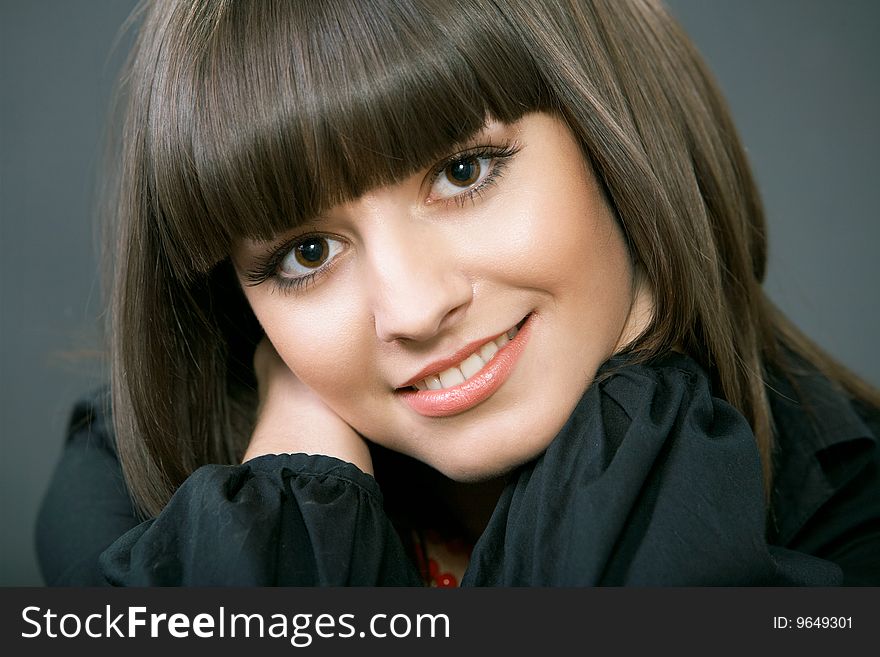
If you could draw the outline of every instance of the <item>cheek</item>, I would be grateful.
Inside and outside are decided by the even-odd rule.
[[[515,198],[508,199],[493,220],[482,241],[487,247],[480,256],[496,270],[506,272],[510,281],[559,294],[587,295],[596,302],[619,299],[626,302],[631,267],[629,256],[622,233],[605,201],[588,176],[581,174],[560,177],[553,185],[533,189],[522,184]]]
[[[251,306],[264,331],[282,359],[298,378],[319,394],[329,391],[343,391],[349,378],[344,373],[362,370],[370,359],[369,351],[362,343],[363,330],[357,330],[358,316],[354,294],[334,295],[332,303],[328,303],[324,291],[315,290],[313,295],[298,298],[260,290],[247,294]]]
[[[559,237],[561,246],[557,259],[560,275],[557,284],[560,294],[572,299],[568,306],[573,322],[594,336],[603,358],[611,354],[606,351],[612,348],[625,324],[632,301],[632,264],[622,231],[604,201],[589,196],[588,213],[571,212],[566,215],[567,235]]]

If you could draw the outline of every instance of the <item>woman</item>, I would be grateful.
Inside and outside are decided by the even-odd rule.
[[[101,398],[85,402],[75,414],[69,444],[40,516],[41,560],[49,582],[134,584],[383,584],[488,585],[877,583],[878,577],[877,393],[822,353],[775,309],[761,290],[766,261],[765,227],[758,196],[723,102],[690,44],[662,8],[651,2],[576,1],[491,3],[288,2],[224,3],[179,0],[147,5],[123,89],[126,102],[117,191],[113,198],[112,425]]]

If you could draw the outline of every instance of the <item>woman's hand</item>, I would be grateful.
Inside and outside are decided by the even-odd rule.
[[[368,474],[373,474],[371,457],[365,440],[333,411],[309,388],[296,377],[279,356],[265,336],[256,349],[254,363],[260,399],[256,425],[243,461],[267,454],[300,453],[328,455],[352,463]]]

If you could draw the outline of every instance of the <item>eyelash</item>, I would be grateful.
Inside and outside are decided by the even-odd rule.
[[[271,279],[276,287],[283,292],[303,290],[319,277],[329,272],[334,266],[335,258],[326,265],[307,275],[292,278],[276,275],[282,262],[287,256],[299,243],[311,238],[322,237],[333,239],[338,239],[337,237],[323,233],[310,233],[306,235],[299,235],[286,242],[259,259],[250,270],[244,272],[243,276],[248,286],[257,286]]]
[[[468,203],[473,203],[500,180],[509,162],[520,150],[520,146],[514,142],[500,147],[488,145],[479,146],[455,153],[434,167],[429,179],[428,189],[431,189],[439,177],[451,165],[462,160],[477,159],[487,159],[491,161],[489,173],[479,183],[451,197],[431,202],[446,205],[453,203],[462,208]],[[334,236],[322,233],[310,233],[292,238],[258,259],[252,268],[242,273],[247,286],[257,286],[271,279],[276,287],[282,292],[294,292],[305,289],[320,277],[330,272],[334,266],[335,258],[326,265],[307,275],[293,278],[283,277],[276,274],[285,257],[301,242],[309,238],[322,237],[338,239]]]
[[[489,188],[500,180],[508,163],[520,150],[520,146],[515,143],[511,143],[500,147],[485,145],[459,152],[444,160],[435,167],[429,181],[429,188],[431,188],[437,180],[450,165],[463,160],[478,159],[488,159],[491,163],[489,172],[479,184],[468,188],[449,198],[433,202],[447,204],[454,203],[461,208],[469,202],[473,203]]]

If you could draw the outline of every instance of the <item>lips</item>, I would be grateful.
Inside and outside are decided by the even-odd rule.
[[[423,370],[408,382],[408,386],[398,390],[401,399],[419,414],[430,417],[443,417],[457,414],[473,407],[490,397],[507,380],[524,348],[530,334],[531,313],[516,326],[493,339],[466,347],[449,358],[434,364]]]
[[[517,335],[520,327],[516,326],[494,339],[487,342],[461,362],[438,373],[430,375],[415,382],[413,386],[420,390],[431,390],[448,389],[461,384],[476,374],[512,339]]]

